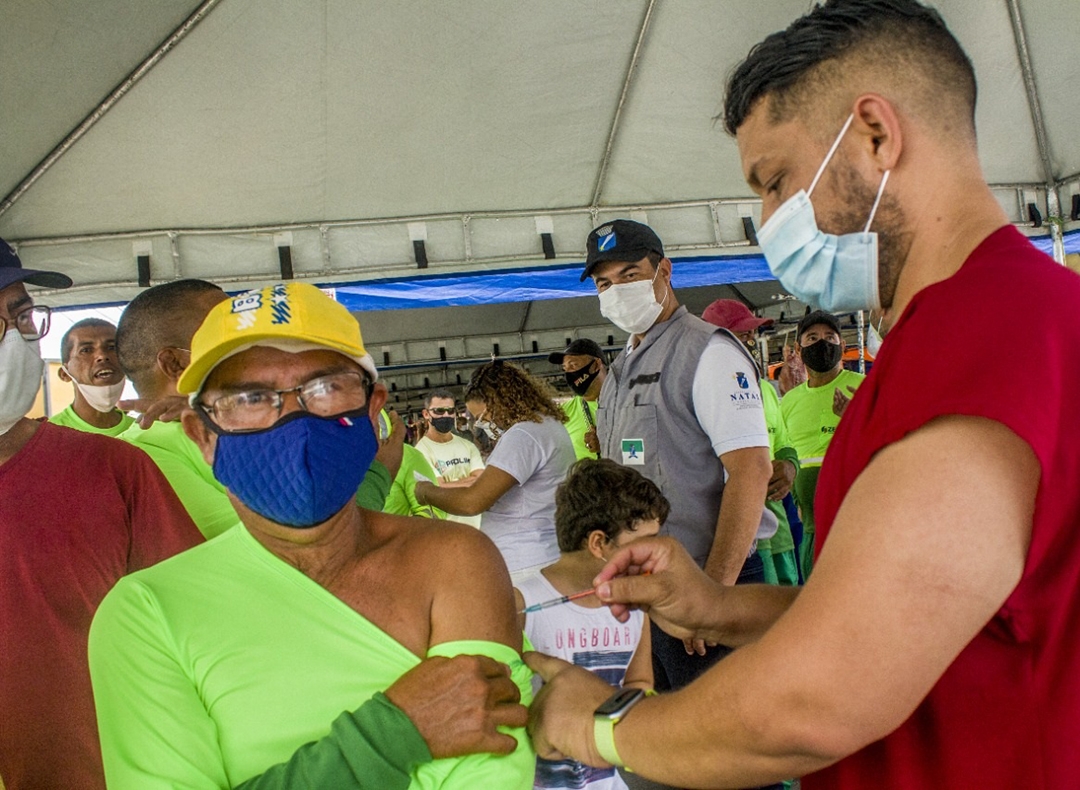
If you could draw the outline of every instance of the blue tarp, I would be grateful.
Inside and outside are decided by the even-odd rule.
[[[579,282],[584,263],[577,264],[452,275],[422,275],[406,279],[389,279],[334,286],[337,300],[351,311],[366,311],[423,307],[462,306],[543,300],[596,295],[592,281]],[[675,258],[675,287],[682,288],[769,280],[774,279],[762,255]]]
[[[578,282],[584,263],[575,264],[452,275],[431,274],[412,277],[369,281],[335,286],[337,299],[352,312],[425,307],[462,306],[543,300],[596,295],[592,282]],[[675,258],[674,283],[679,288],[774,280],[762,255],[752,255]],[[1064,235],[1066,253],[1080,253],[1080,229]],[[1031,237],[1032,244],[1048,254],[1052,254],[1051,236]]]
[[[1065,250],[1067,254],[1076,253],[1080,253],[1080,229],[1065,233],[1063,237],[1065,246]],[[1030,240],[1035,246],[1047,254],[1052,255],[1052,249],[1053,245],[1051,236],[1043,236],[1031,237]]]

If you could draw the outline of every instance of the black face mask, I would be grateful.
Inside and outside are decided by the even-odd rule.
[[[437,431],[441,433],[450,433],[455,426],[457,420],[452,416],[448,416],[444,417],[436,417],[431,419],[431,426]]]
[[[589,364],[577,370],[564,373],[566,380],[571,390],[578,396],[584,396],[600,373],[599,369],[593,372],[589,372],[589,368],[591,368],[593,363]]]
[[[801,358],[808,369],[820,373],[826,373],[832,370],[841,360],[842,352],[840,345],[832,343],[825,339],[822,339],[801,348]]]

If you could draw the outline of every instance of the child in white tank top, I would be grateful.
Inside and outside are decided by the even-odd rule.
[[[576,463],[557,491],[555,521],[561,558],[529,578],[518,580],[515,593],[519,610],[591,588],[593,579],[615,551],[635,539],[656,535],[668,514],[669,504],[656,486],[635,470],[608,460],[585,459]],[[592,595],[577,600],[521,615],[522,627],[535,650],[589,669],[613,686],[653,687],[650,635],[646,615],[634,610],[626,623],[621,623]],[[535,789],[572,788],[576,790],[625,790],[627,786],[614,768],[593,768],[572,760],[550,761],[538,757]]]

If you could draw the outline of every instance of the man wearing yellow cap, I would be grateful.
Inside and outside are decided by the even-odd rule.
[[[192,340],[191,362],[177,384],[194,408],[183,416],[184,428],[228,491],[242,524],[196,550],[120,581],[100,607],[91,631],[90,660],[107,781],[118,787],[357,787],[368,788],[531,787],[534,757],[524,737],[525,711],[517,702],[530,696],[508,575],[491,541],[467,527],[362,510],[353,496],[378,447],[373,425],[387,396],[352,315],[312,285],[290,282],[243,294],[214,307]]]

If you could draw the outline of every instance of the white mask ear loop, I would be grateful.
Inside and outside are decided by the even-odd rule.
[[[818,182],[854,119],[854,115],[852,112],[847,119],[819,168],[807,192],[807,197],[811,196]]]
[[[878,192],[863,233],[864,234],[868,233],[877,211],[884,192],[885,187],[892,169],[885,171]]]

